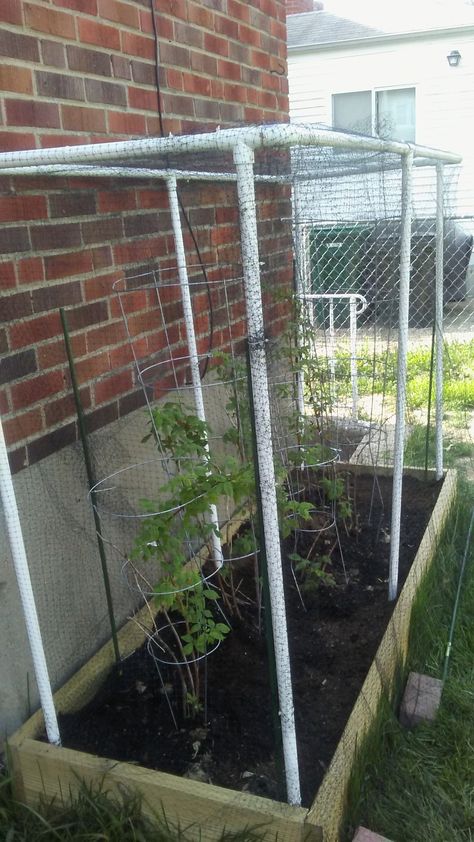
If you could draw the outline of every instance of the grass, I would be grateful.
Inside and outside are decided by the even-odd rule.
[[[404,459],[406,465],[418,467],[424,467],[425,461],[426,435],[426,426],[420,424],[414,426],[406,442]],[[455,467],[460,459],[474,459],[474,446],[471,442],[457,441],[449,436],[443,438],[443,465],[448,468]],[[428,467],[435,465],[435,431],[431,428],[429,432],[428,447]]]
[[[346,839],[352,839],[353,828],[361,824],[396,842],[474,842],[474,621],[474,548],[471,544],[451,656],[449,671],[436,723],[407,731],[401,728],[387,701],[383,703],[375,726],[362,751],[357,770],[352,780]],[[461,558],[463,554],[474,497],[473,489],[464,484],[432,567],[420,590],[413,609],[408,668],[438,677],[442,675],[449,629]]]
[[[142,815],[140,798],[125,793],[120,799],[101,789],[93,790],[83,785],[73,803],[67,805],[54,801],[49,803],[45,801],[35,810],[14,800],[9,778],[4,774],[0,776],[0,842],[80,842],[189,842],[199,837],[199,829],[183,829],[169,823],[164,815],[157,813],[152,822]],[[243,829],[237,832],[223,832],[219,842],[261,842],[265,837],[265,827],[263,822],[261,827]]]
[[[474,339],[467,342],[455,342],[445,343],[443,351],[444,375],[444,405],[446,410],[464,410],[474,408]],[[357,365],[358,377],[358,389],[360,397],[375,394],[395,397],[397,384],[397,367],[398,351],[394,349],[375,354],[368,348],[359,352]],[[407,351],[407,406],[410,411],[425,408],[428,402],[431,350],[428,346]],[[336,356],[336,381],[339,390],[338,399],[350,395],[350,361],[348,353],[338,352]]]

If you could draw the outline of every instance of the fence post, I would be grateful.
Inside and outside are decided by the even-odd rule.
[[[436,359],[436,393],[435,416],[435,453],[436,479],[441,479],[443,472],[443,310],[444,288],[444,165],[440,160],[436,165],[437,198],[436,203],[436,287],[435,310],[435,337]]]
[[[7,534],[19,589],[27,632],[41,704],[43,711],[46,730],[49,742],[56,745],[61,743],[57,719],[36,607],[19,515],[7,453],[2,424],[0,418],[0,497],[3,508]]]
[[[410,149],[402,158],[402,188],[400,258],[398,351],[396,410],[396,417],[394,441],[394,455],[390,555],[388,599],[393,600],[397,597],[398,585],[399,555],[404,452],[406,393],[409,307],[412,207],[413,154]]]
[[[254,404],[255,433],[260,485],[263,526],[267,561],[278,689],[288,803],[298,805],[301,801],[293,700],[284,594],[273,454],[265,343],[263,309],[261,293],[253,161],[254,155],[253,150],[243,143],[238,143],[233,152],[237,175],[237,184],[240,220],[242,258],[248,329],[249,356]]]
[[[183,235],[182,231],[177,190],[177,181],[176,176],[169,176],[166,180],[168,192],[179,280],[180,284],[184,319],[188,346],[193,393],[197,416],[202,423],[206,421],[199,364],[189,283]],[[220,538],[216,532],[219,528],[217,509],[213,503],[209,507],[209,513],[211,522],[215,528],[211,535],[214,557],[213,561],[219,566],[222,561],[222,550]],[[208,444],[205,448],[208,452]]]

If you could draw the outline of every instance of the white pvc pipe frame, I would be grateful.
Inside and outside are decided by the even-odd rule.
[[[256,443],[261,481],[263,524],[268,560],[272,614],[288,800],[293,804],[301,803],[291,681],[283,587],[271,439],[270,414],[266,366],[254,184],[253,155],[255,149],[301,146],[334,147],[396,154],[402,157],[403,183],[402,257],[400,271],[399,372],[397,388],[397,422],[395,439],[392,525],[389,595],[393,599],[397,590],[405,400],[405,385],[400,375],[406,375],[406,351],[408,331],[408,300],[409,292],[411,171],[414,159],[459,164],[462,158],[456,154],[400,142],[357,136],[306,126],[279,124],[273,126],[249,127],[181,137],[153,138],[87,145],[0,153],[0,169],[6,175],[118,176],[166,179],[173,175],[183,179],[215,180],[236,178],[233,174],[172,172],[147,168],[141,173],[130,167],[98,167],[99,162],[129,161],[168,154],[221,151],[233,152],[236,167],[242,237],[242,252],[250,352],[251,375],[255,398]],[[18,525],[10,536],[14,557],[24,547]],[[23,605],[28,626],[37,612],[32,598]],[[45,714],[51,715],[51,693],[46,671],[46,683],[49,689],[41,700]],[[40,638],[40,645],[34,647],[35,669],[39,670],[45,661]],[[284,178],[258,177],[262,181],[284,181]],[[50,739],[53,743],[60,738],[52,727]],[[12,505],[9,497],[4,501],[7,507]]]
[[[60,736],[54,703],[35,602],[18,510],[3,431],[3,427],[0,418],[0,497],[3,508],[7,534],[19,589],[37,685],[44,716],[46,730],[49,742],[60,746]]]

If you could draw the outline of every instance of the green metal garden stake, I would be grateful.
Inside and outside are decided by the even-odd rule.
[[[89,489],[94,488],[95,480],[92,467],[85,420],[78,384],[65,310],[60,308],[60,315],[68,360],[73,392],[77,415],[79,432],[82,444]],[[99,553],[105,590],[114,651],[116,661],[119,665],[121,660],[118,642],[117,631],[114,614],[113,603],[104,544],[101,533],[101,523],[99,514],[96,508],[95,494],[92,490],[91,495],[92,506]]]

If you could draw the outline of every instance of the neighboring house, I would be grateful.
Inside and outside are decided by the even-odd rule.
[[[287,17],[288,32],[290,115],[294,122],[323,124],[344,130],[408,141],[461,153],[464,161],[459,170],[448,172],[445,180],[450,187],[448,212],[457,216],[474,216],[474,146],[471,139],[474,125],[474,7],[467,6],[457,12],[450,9],[445,20],[439,8],[435,18],[403,19],[403,14],[394,10],[390,25],[381,26],[374,7],[373,22],[358,18],[356,8],[352,20],[323,11],[312,11]],[[415,172],[415,211],[420,216],[433,215],[435,193],[433,169]],[[464,219],[463,225],[474,233],[474,222]]]
[[[125,463],[142,436],[144,395],[137,380],[117,298],[112,291],[113,281],[148,271],[151,265],[174,263],[167,195],[162,183],[108,179],[9,178],[0,176],[0,405],[52,680],[55,687],[97,648],[109,634],[83,460],[58,308],[66,306],[88,431],[116,443],[117,459]],[[230,125],[288,120],[285,0],[54,0],[5,0],[0,3],[0,87],[2,94],[0,151],[19,150],[210,130]],[[37,698],[12,565],[0,525],[0,739],[18,725]],[[240,245],[235,185],[190,185],[179,187],[192,236],[185,225],[185,241],[191,263],[232,264],[240,258]],[[262,210],[260,250],[276,278],[290,266],[291,245],[286,200],[266,189],[256,191]],[[133,305],[143,353],[151,353],[160,337],[146,301],[138,296]],[[119,621],[129,612],[130,605],[116,558],[111,574]],[[123,418],[129,432],[128,447],[117,433]],[[218,324],[213,337],[218,346]]]

